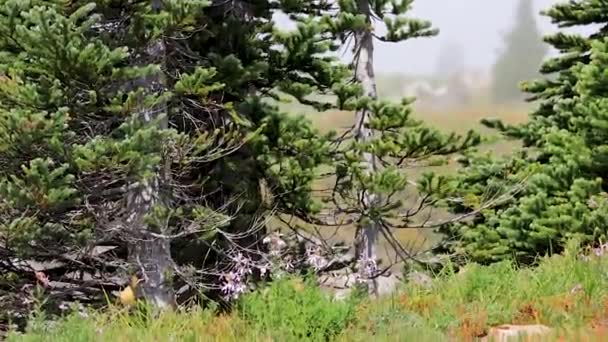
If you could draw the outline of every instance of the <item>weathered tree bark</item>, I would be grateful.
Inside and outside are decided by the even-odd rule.
[[[376,99],[377,95],[376,83],[373,62],[374,53],[372,25],[371,24],[371,10],[368,0],[357,0],[359,13],[365,16],[368,24],[367,28],[359,30],[354,33],[355,43],[354,49],[355,65],[355,78],[362,86],[364,95]],[[366,220],[358,225],[356,233],[356,252],[358,261],[362,264],[376,261],[377,257],[376,246],[381,226],[379,222]],[[371,113],[367,110],[360,110],[356,112],[355,140],[362,142],[366,142],[373,138],[374,132],[368,127],[371,117]],[[365,165],[366,172],[370,174],[378,171],[379,167],[379,162],[377,157],[370,153],[364,153],[363,158]],[[367,208],[371,208],[378,205],[380,199],[378,195],[365,190],[361,197],[363,206]],[[375,279],[369,282],[370,289],[375,295],[377,286]]]
[[[169,309],[175,305],[174,291],[171,283],[174,263],[171,257],[170,246],[170,240],[157,237],[166,233],[167,227],[150,227],[145,221],[146,216],[151,213],[155,206],[167,204],[167,195],[161,191],[162,184],[169,175],[168,167],[162,164],[157,166],[156,175],[148,180],[136,179],[130,185],[126,200],[127,217],[125,223],[130,237],[129,258],[132,263],[138,266],[141,279],[138,289],[138,295],[159,309]],[[153,63],[163,65],[166,53],[166,48],[163,38],[151,42],[139,56],[139,61],[145,64]],[[167,117],[160,118],[161,114],[166,114],[166,104],[162,103],[154,106],[139,108],[138,119],[147,124],[159,119],[158,125],[160,129],[166,129],[168,125]],[[165,89],[165,84],[162,72],[137,80],[136,85],[143,88],[146,95],[161,94]],[[152,0],[152,7],[156,10],[162,9],[162,2],[158,0]]]

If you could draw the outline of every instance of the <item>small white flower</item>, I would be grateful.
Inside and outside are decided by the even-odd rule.
[[[603,244],[598,247],[599,248],[594,248],[593,251],[596,256],[600,257],[604,255],[608,249],[608,244]]]
[[[277,237],[275,241],[276,248],[280,250],[286,247],[287,245],[287,243],[282,239]]]
[[[263,277],[267,274],[269,270],[268,271],[268,267],[267,265],[263,265],[259,267],[260,275]]]
[[[239,281],[241,279],[233,279],[238,281],[227,281],[222,285],[221,290],[224,294],[225,298],[229,300],[233,300],[238,299],[240,295],[246,291],[246,286],[243,282]]]
[[[309,246],[306,250],[307,261],[306,259],[307,264],[311,266],[317,271],[323,269],[329,263],[327,259],[321,255],[321,248],[318,246]]]
[[[280,255],[282,250],[286,247],[287,247],[287,243],[281,238],[281,235],[276,232],[274,232],[263,239],[263,243],[268,245],[269,250],[269,254],[273,256],[277,256]]]

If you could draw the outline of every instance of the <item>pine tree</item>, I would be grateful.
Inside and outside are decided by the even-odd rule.
[[[412,217],[441,200],[449,193],[451,184],[448,178],[427,174],[416,183],[409,179],[404,169],[420,166],[433,159],[467,149],[479,142],[479,137],[471,131],[466,137],[442,133],[425,125],[412,117],[411,100],[406,98],[399,104],[378,99],[374,71],[374,41],[399,42],[414,38],[434,36],[437,32],[429,22],[406,17],[413,1],[381,1],[353,0],[338,2],[338,8],[323,8],[324,1],[307,1],[309,10],[302,12],[313,13],[319,27],[329,26],[334,38],[345,44],[353,37],[352,83],[337,83],[333,90],[336,94],[339,108],[353,111],[356,117],[354,126],[336,141],[337,148],[332,157],[334,172],[330,173],[335,186],[326,200],[332,207],[333,212],[344,222],[353,222],[356,226],[355,250],[359,274],[369,278],[370,291],[374,292],[375,278],[379,272],[376,249],[379,236],[388,240],[404,260],[409,259],[409,251],[396,240],[393,234],[394,229],[411,229],[419,227],[419,222],[413,222]],[[408,208],[398,198],[412,183],[416,185],[421,195],[416,208]],[[388,28],[384,36],[376,36],[375,28],[380,20]],[[303,217],[310,222],[318,224],[324,223],[311,217]]]
[[[274,11],[284,8],[297,14],[307,8],[273,1],[204,1],[200,0],[140,1],[30,1],[5,1],[0,6],[0,76],[0,235],[3,260],[26,259],[51,260],[90,249],[101,243],[115,245],[127,254],[131,271],[140,275],[140,295],[162,309],[174,304],[174,280],[184,281],[184,266],[209,267],[208,254],[214,254],[213,263],[229,263],[231,250],[254,251],[263,229],[254,226],[255,214],[264,215],[259,185],[263,180],[274,195],[273,210],[287,212],[313,212],[315,207],[310,190],[316,167],[327,159],[329,142],[301,119],[284,115],[263,99],[278,89],[317,107],[329,106],[305,99],[313,92],[327,92],[349,74],[334,58],[323,56],[336,46],[318,39],[322,32],[311,22],[301,24],[295,32],[279,32],[270,20]],[[110,265],[91,259],[87,268],[120,273],[120,259]],[[0,263],[0,267],[15,270],[10,264]]]
[[[537,25],[534,13],[532,0],[519,0],[515,15],[515,24],[512,30],[506,35],[504,49],[494,65],[493,72],[493,82],[492,95],[495,104],[511,104],[523,100],[524,98],[519,88],[520,82],[534,77],[544,58],[547,52],[546,46],[541,43],[541,33]]]
[[[476,214],[472,222],[444,227],[443,232],[447,234],[447,251],[465,255],[474,261],[491,262],[513,257],[524,263],[534,262],[536,255],[562,251],[567,240],[576,236],[583,244],[606,239],[606,176],[604,127],[606,123],[604,98],[605,76],[601,70],[605,70],[606,29],[608,4],[602,1],[580,0],[556,5],[544,12],[560,27],[599,25],[599,30],[588,36],[560,32],[546,37],[545,41],[560,51],[561,55],[547,60],[540,70],[547,78],[525,83],[525,89],[539,103],[537,109],[531,113],[529,122],[523,125],[507,126],[498,121],[487,120],[486,124],[501,130],[507,137],[521,139],[525,148],[511,157],[499,159],[489,156],[471,156],[465,160],[466,167],[461,178],[461,194],[465,201],[453,207],[455,212]],[[519,189],[513,197],[500,202],[493,208],[477,212],[481,198],[504,192],[508,189]]]

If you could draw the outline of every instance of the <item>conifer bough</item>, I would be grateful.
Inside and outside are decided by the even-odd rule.
[[[442,232],[446,234],[446,251],[465,256],[469,260],[487,263],[513,258],[523,263],[536,263],[538,255],[563,252],[567,240],[575,238],[582,243],[597,243],[607,238],[608,219],[606,185],[606,112],[606,66],[608,7],[607,1],[587,0],[575,0],[554,5],[542,13],[560,28],[581,27],[592,28],[589,35],[560,32],[546,36],[544,40],[559,51],[560,55],[546,59],[541,68],[544,78],[525,83],[523,88],[537,104],[527,123],[513,126],[506,125],[499,121],[487,120],[486,124],[500,130],[506,137],[520,139],[525,148],[511,156],[499,159],[488,155],[472,155],[464,160],[466,167],[460,178],[459,193],[467,201],[453,205],[452,210],[459,213],[474,211],[478,202],[519,184],[526,185],[512,198],[495,207],[477,213],[472,221],[443,227]]]

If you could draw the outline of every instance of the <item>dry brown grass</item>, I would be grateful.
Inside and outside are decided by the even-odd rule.
[[[485,118],[498,118],[509,124],[515,124],[525,122],[530,108],[524,105],[517,107],[502,108],[485,105],[478,105],[465,108],[459,108],[443,111],[416,108],[413,114],[415,118],[423,121],[446,132],[454,132],[463,134],[472,129],[477,131],[491,141],[482,145],[481,150],[489,150],[498,155],[508,154],[518,146],[517,142],[501,139],[498,133],[481,125],[480,121]],[[354,113],[346,111],[317,112],[309,108],[296,105],[289,105],[285,108],[291,113],[305,115],[322,134],[333,130],[341,132],[353,126],[354,120]],[[394,232],[400,242],[415,249],[421,248],[437,239],[429,230],[402,229]],[[336,241],[352,242],[354,231],[354,225],[346,225],[336,229],[323,228],[321,231],[324,236]],[[438,173],[447,173],[454,172],[458,167],[456,162],[452,161],[446,165],[413,169],[409,172],[414,179],[424,172],[431,171]],[[389,245],[386,241],[382,240],[380,244],[380,258],[391,260],[395,258]],[[438,210],[432,216],[433,221],[445,218],[449,215],[444,211]],[[411,203],[415,203],[415,190],[410,193],[403,194],[402,198]],[[315,185],[317,189],[327,188],[331,186],[331,181],[326,180]],[[313,230],[313,227],[302,224],[306,228]]]

